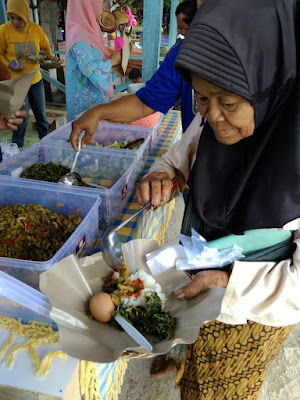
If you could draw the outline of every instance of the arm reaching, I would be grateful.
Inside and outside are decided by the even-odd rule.
[[[70,137],[71,144],[76,152],[78,151],[78,137],[81,131],[86,131],[82,141],[83,147],[94,142],[93,136],[98,126],[99,120],[104,120],[119,123],[129,123],[152,114],[156,111],[147,106],[134,94],[132,95],[128,95],[110,103],[102,104],[87,111],[80,117],[72,123],[72,131]]]
[[[145,176],[137,188],[137,199],[140,205],[144,205],[151,200],[152,206],[156,207],[164,205],[179,194],[179,189],[172,191],[172,180],[175,176],[179,177],[181,183],[181,191],[183,191],[186,185],[192,167],[195,160],[200,137],[203,127],[200,126],[202,117],[198,114],[194,119],[182,138],[171,147],[168,152],[151,167],[148,175]]]

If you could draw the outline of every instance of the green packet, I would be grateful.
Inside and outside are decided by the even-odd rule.
[[[246,231],[243,235],[236,235],[232,234],[206,243],[207,247],[214,248],[221,250],[232,247],[235,244],[243,249],[243,255],[247,256],[248,255],[256,251],[264,249],[273,246],[291,238],[293,233],[289,230],[277,229],[255,229]]]

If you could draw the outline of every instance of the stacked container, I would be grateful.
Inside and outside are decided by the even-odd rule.
[[[82,256],[91,254],[98,237],[99,213],[99,208],[101,201],[99,196],[86,193],[71,192],[63,185],[48,186],[44,185],[40,185],[36,183],[32,184],[30,180],[8,179],[4,177],[0,177],[0,205],[10,206],[13,202],[22,205],[27,205],[31,203],[42,206],[62,216],[77,215],[82,218],[82,222],[64,244],[51,259],[41,262],[5,257],[0,257],[0,270],[16,278],[34,288],[39,289],[39,275],[54,265],[60,260],[70,254],[76,254]]]
[[[0,164],[0,175],[4,175],[17,178],[18,181],[28,185],[42,187],[50,187],[57,191],[66,190],[69,197],[69,202],[73,202],[73,193],[92,195],[97,195],[101,197],[102,201],[99,210],[99,216],[100,228],[104,229],[113,224],[115,220],[125,207],[134,190],[136,181],[141,173],[143,165],[142,159],[138,159],[130,150],[121,152],[113,152],[106,149],[90,147],[81,150],[76,166],[76,170],[86,182],[94,183],[103,186],[103,189],[89,187],[73,186],[66,186],[59,183],[54,183],[20,178],[21,172],[25,169],[38,162],[45,164],[51,161],[56,164],[71,168],[74,158],[75,152],[70,144],[63,145],[56,143],[38,143],[24,150],[15,156]]]
[[[52,306],[47,297],[37,290],[29,286],[5,273],[0,271],[0,315],[2,316],[19,319],[24,323],[28,323],[31,321],[37,321],[52,324],[54,328],[57,328],[56,324],[50,317],[50,313]]]
[[[124,155],[129,153],[139,161],[144,160],[151,150],[152,148],[153,132],[152,128],[130,125],[109,123],[107,122],[100,122],[97,129],[93,136],[96,144],[87,146],[89,149],[94,148],[95,150],[103,148],[101,146],[105,147],[105,149],[110,155],[119,154]],[[41,140],[41,143],[53,144],[54,143],[66,147],[70,147],[69,139],[72,129],[72,123],[69,122],[46,136]],[[111,145],[115,142],[120,144],[125,141],[132,142],[139,139],[144,139],[143,144],[137,149],[110,148],[105,146]]]

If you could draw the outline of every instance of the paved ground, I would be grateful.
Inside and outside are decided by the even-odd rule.
[[[267,375],[259,400],[300,400],[300,324],[294,326],[292,331],[285,345],[276,359],[269,369]],[[180,395],[179,391],[175,389],[174,384],[175,374],[169,377],[156,382],[151,379],[150,374],[151,359],[137,360],[129,360],[128,366],[119,400],[180,400]],[[176,233],[180,232],[180,226],[182,217],[183,203],[179,198],[176,202],[175,211],[170,222],[165,239],[165,244],[171,244],[176,242],[177,238]]]

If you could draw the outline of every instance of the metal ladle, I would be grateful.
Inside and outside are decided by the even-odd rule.
[[[72,166],[70,172],[64,175],[59,179],[58,183],[60,183],[66,185],[73,185],[78,186],[78,181],[74,173],[75,168],[81,149],[81,145],[82,139],[84,135],[84,132],[81,132],[78,139],[78,152],[76,152],[75,158]]]
[[[124,267],[124,261],[123,254],[120,241],[118,236],[116,232],[142,212],[147,209],[151,206],[151,199],[148,203],[139,210],[133,214],[131,216],[116,227],[107,229],[104,234],[101,240],[101,245],[103,257],[109,267],[115,270],[121,271]],[[173,180],[173,184],[172,191],[179,187],[181,182],[179,178],[175,177]]]

